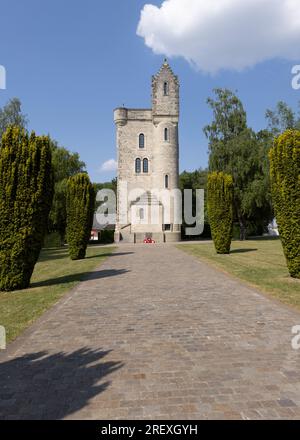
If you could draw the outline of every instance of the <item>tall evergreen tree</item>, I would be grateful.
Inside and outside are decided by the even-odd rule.
[[[230,251],[232,237],[233,219],[233,181],[232,176],[219,172],[213,172],[208,175],[208,213],[211,229],[212,236],[217,254],[228,254]]]
[[[272,193],[273,202],[281,240],[286,258],[289,271],[292,277],[300,278],[300,131],[294,130],[289,130],[275,139],[274,145],[270,152],[270,166]]]
[[[37,137],[33,131],[30,136],[23,130],[18,127],[9,127],[2,137],[2,147],[0,151],[0,290],[6,291],[27,288],[35,265],[38,259],[47,227],[47,223],[53,195],[53,177],[51,165],[51,154],[50,141],[48,137]]]
[[[90,237],[92,226],[94,213],[95,199],[95,193],[94,188],[90,181],[88,175],[84,173],[81,173],[69,178],[67,189],[67,240],[69,247],[69,254],[72,260],[85,259],[86,250]]]

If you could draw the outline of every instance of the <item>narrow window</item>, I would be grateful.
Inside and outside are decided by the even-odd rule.
[[[139,214],[140,220],[144,220],[144,209],[141,208],[139,211]]]
[[[143,162],[143,173],[148,173],[149,168],[148,159],[144,159]]]
[[[164,82],[164,96],[168,96],[168,83],[166,82]]]
[[[141,173],[141,159],[137,158],[135,162],[135,171],[137,174]]]
[[[165,188],[168,189],[169,187],[169,176],[167,175],[165,175]]]
[[[168,141],[168,128],[165,128],[164,131],[164,140],[167,141]]]
[[[145,147],[145,138],[144,134],[140,134],[139,137],[139,148],[142,149]]]

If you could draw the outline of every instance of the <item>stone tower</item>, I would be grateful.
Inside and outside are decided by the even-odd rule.
[[[115,240],[129,242],[141,242],[149,236],[157,242],[180,241],[181,229],[177,218],[174,214],[178,201],[176,203],[173,196],[178,188],[179,168],[178,124],[179,120],[179,81],[172,71],[166,59],[159,71],[152,79],[152,109],[137,109],[117,108],[114,112],[114,120],[116,125],[117,135],[118,165],[118,201]],[[171,195],[170,203],[165,201],[167,195]]]

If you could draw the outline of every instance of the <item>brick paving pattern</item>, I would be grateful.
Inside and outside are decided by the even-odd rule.
[[[300,314],[278,303],[186,254],[171,245],[123,245],[94,272],[88,281],[83,282],[48,312],[4,352],[0,353],[0,419],[257,419],[300,418],[300,352],[291,348],[292,326],[300,324]]]

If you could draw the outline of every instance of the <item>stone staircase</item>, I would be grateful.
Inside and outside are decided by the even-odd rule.
[[[131,204],[131,206],[134,205],[153,206],[156,206],[161,204],[155,195],[151,192],[146,192],[144,193],[134,201]]]

